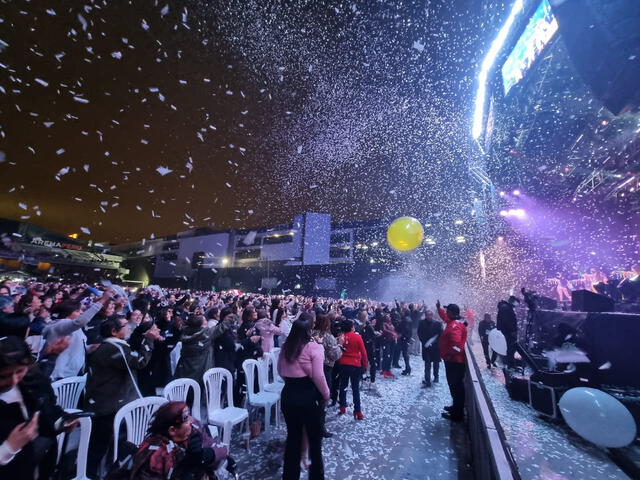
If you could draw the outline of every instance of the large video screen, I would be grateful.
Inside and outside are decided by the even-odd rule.
[[[558,23],[551,10],[551,7],[548,0],[543,0],[536,10],[506,61],[502,68],[502,75],[504,90],[506,96],[512,87],[522,80],[534,62],[551,39],[558,29]]]

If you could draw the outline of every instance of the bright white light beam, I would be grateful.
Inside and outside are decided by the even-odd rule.
[[[486,102],[487,80],[490,70],[492,69],[497,56],[501,50],[511,29],[516,17],[523,10],[523,0],[516,0],[506,21],[495,40],[493,42],[487,54],[482,63],[480,72],[478,76],[478,88],[475,103],[475,109],[473,121],[472,134],[473,139],[477,140],[481,135],[483,128],[484,106]]]

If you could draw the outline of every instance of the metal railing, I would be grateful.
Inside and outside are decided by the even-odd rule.
[[[484,387],[479,369],[469,345],[467,345],[466,351],[467,366],[465,378],[466,406],[468,417],[467,427],[470,443],[474,474],[476,480],[521,480],[516,463],[513,458],[488,395]]]

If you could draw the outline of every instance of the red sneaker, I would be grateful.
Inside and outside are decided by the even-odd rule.
[[[346,407],[340,407],[339,411],[339,415],[342,415],[346,413]]]
[[[362,412],[354,412],[354,419],[359,420],[364,420],[364,416]]]

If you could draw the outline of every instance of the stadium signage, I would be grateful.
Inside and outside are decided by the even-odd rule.
[[[31,244],[34,244],[39,246],[43,246],[51,248],[57,248],[77,250],[82,250],[82,246],[69,243],[64,243],[56,241],[48,240],[44,240],[40,237],[36,237],[31,240]]]

